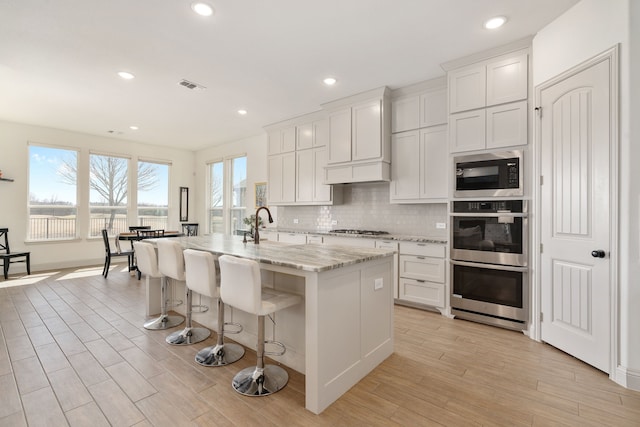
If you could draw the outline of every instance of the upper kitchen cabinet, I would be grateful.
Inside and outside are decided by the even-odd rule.
[[[333,184],[378,181],[388,181],[390,177],[390,104],[387,87],[384,87],[328,103],[322,106],[328,113],[328,158],[325,170],[325,184]]]
[[[390,203],[439,203],[447,201],[449,152],[447,144],[447,93],[446,78],[443,77],[394,90],[392,96],[392,126],[393,132],[391,145],[392,151],[392,170],[390,188]]]
[[[293,152],[296,148],[296,126],[291,126],[285,128],[272,130],[268,134],[268,155],[274,155],[284,153]]]
[[[269,137],[268,176],[269,187],[268,198],[269,205],[330,205],[341,201],[341,186],[336,189],[324,183],[324,169],[327,162],[326,158],[328,134],[328,120],[325,112],[320,111],[272,125],[266,127]],[[274,146],[280,146],[280,153],[272,154],[272,140]]]
[[[446,78],[440,78],[395,90],[392,96],[391,111],[392,133],[402,132],[427,127],[445,124],[447,123],[447,97]]]
[[[442,66],[448,73],[449,126],[449,149],[451,153],[502,148],[512,146],[524,145],[528,144],[528,108],[529,78],[529,46],[532,39],[528,38],[512,44],[448,63]]]

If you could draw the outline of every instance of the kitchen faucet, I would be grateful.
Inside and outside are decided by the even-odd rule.
[[[268,219],[269,223],[273,223],[273,219],[271,214],[269,210],[266,206],[262,206],[257,209],[255,215],[255,231],[254,242],[255,244],[259,244],[259,233],[258,229],[259,217],[259,212],[263,209],[267,210],[268,215]]]

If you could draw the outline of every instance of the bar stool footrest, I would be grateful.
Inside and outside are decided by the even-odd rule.
[[[281,348],[281,352],[268,351],[264,350],[264,355],[277,356],[281,356],[285,354],[286,352],[286,348],[284,344],[278,341],[269,340],[265,340],[265,345],[274,345]]]
[[[234,326],[240,328],[237,330],[227,330],[227,329],[223,327],[223,333],[226,334],[237,334],[242,332],[244,328],[243,327],[240,323],[230,322],[226,322],[225,321],[224,326],[231,325],[229,326]]]

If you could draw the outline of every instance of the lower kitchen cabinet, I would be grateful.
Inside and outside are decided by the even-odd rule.
[[[399,279],[398,300],[435,307],[444,313],[446,305],[446,245],[410,242],[401,242],[399,246]]]
[[[297,244],[307,244],[307,235],[302,233],[292,233],[278,232],[278,241],[282,243]]]

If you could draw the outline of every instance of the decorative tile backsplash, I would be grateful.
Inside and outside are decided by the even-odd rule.
[[[359,184],[344,184],[343,189],[343,203],[335,206],[290,206],[277,208],[277,227],[295,230],[324,231],[329,231],[333,229],[362,229],[386,231],[393,234],[414,235],[444,239],[448,239],[448,229],[436,229],[436,223],[448,223],[447,203],[429,204],[389,204],[389,183],[361,183]],[[294,219],[298,219],[298,224],[294,223]]]

